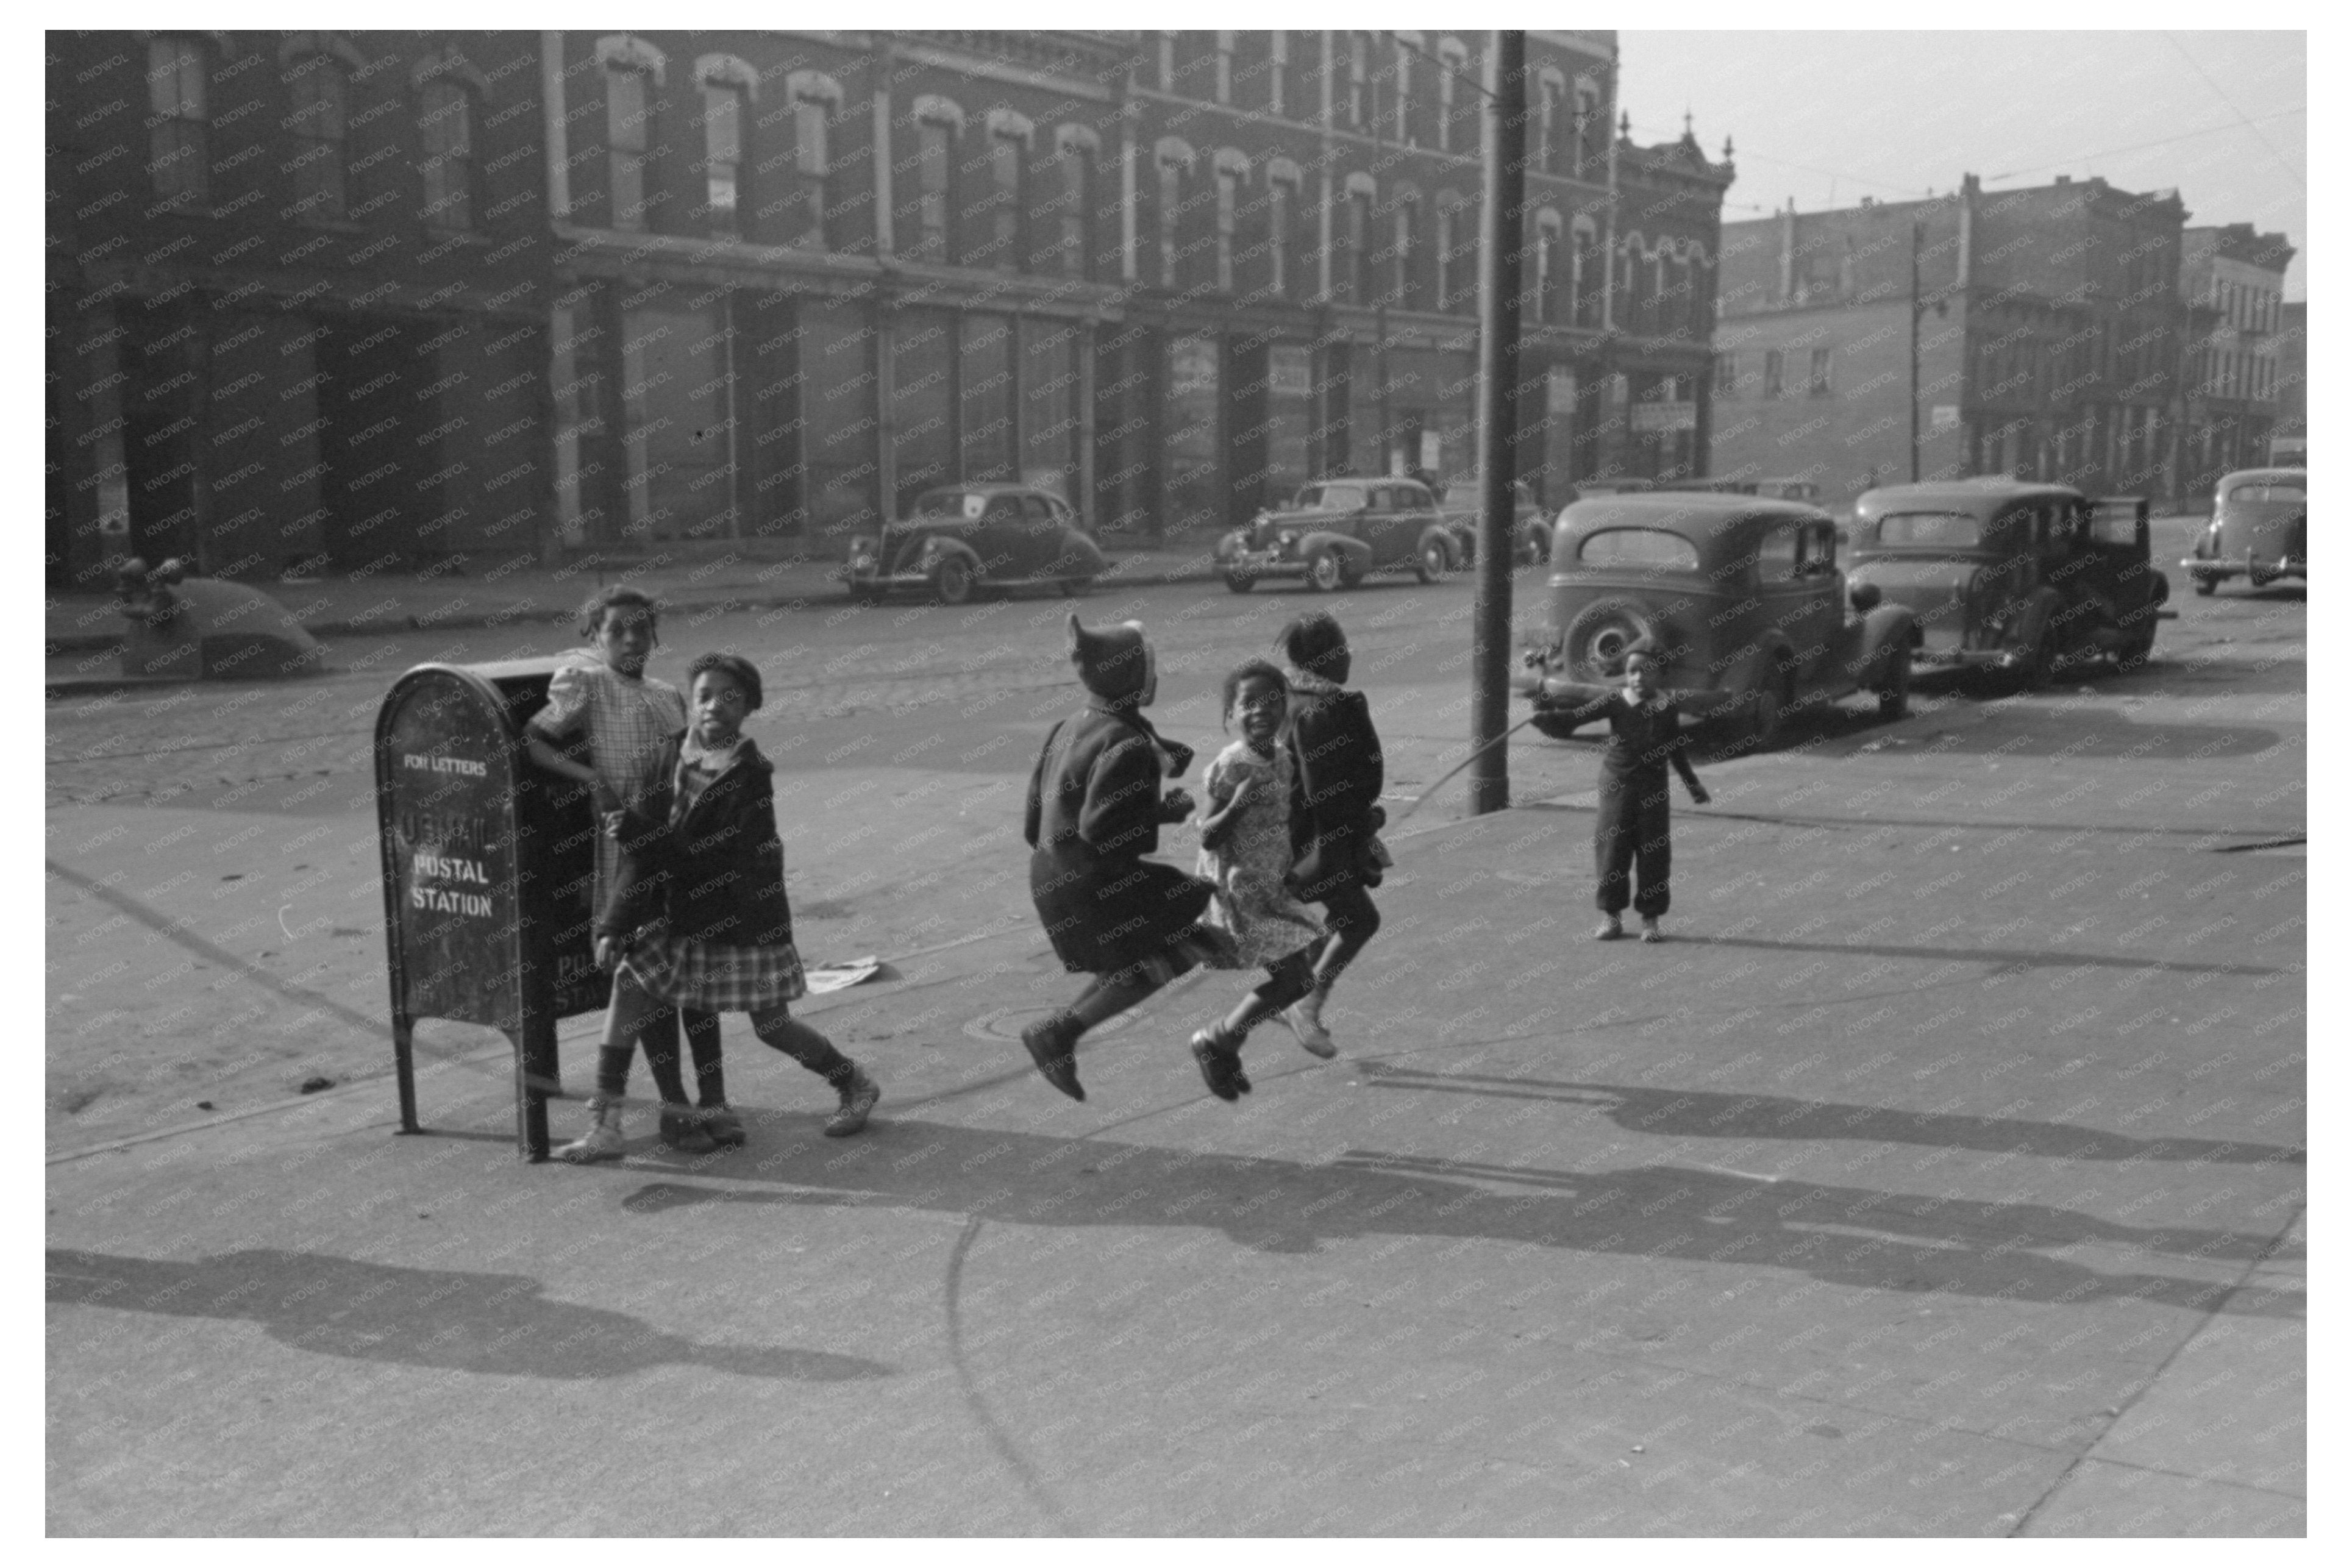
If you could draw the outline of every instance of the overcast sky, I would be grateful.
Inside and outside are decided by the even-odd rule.
[[[2299,32],[1656,32],[1620,31],[1622,98],[1640,142],[1679,136],[1685,110],[1710,157],[1731,136],[1739,176],[1727,195],[1726,221],[1759,217],[1794,198],[1801,213],[1853,205],[1864,195],[1890,200],[1952,190],[1971,172],[1990,190],[2045,184],[2061,173],[2134,190],[2179,189],[2193,226],[2246,222],[2287,235],[2299,251],[2286,276],[2286,298],[2305,298],[2305,36]]]

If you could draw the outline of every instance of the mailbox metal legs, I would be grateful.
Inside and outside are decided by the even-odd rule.
[[[509,1037],[515,1047],[518,1152],[530,1163],[543,1163],[551,1156],[547,1106],[550,1098],[562,1095],[554,1020],[527,1017],[520,1030]]]
[[[417,1121],[413,1050],[413,1021],[395,1015],[393,1029],[400,1115],[400,1133],[417,1134],[424,1131]]]

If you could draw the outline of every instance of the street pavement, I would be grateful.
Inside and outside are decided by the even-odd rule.
[[[1817,715],[1772,754],[1702,759],[1712,806],[1675,805],[1676,903],[1663,946],[1590,941],[1591,743],[1513,740],[1514,811],[1466,818],[1458,781],[1403,816],[1461,752],[1468,590],[1458,583],[1339,598],[1391,757],[1395,850],[1381,935],[1328,1013],[1342,1057],[1318,1063],[1274,1026],[1249,1043],[1254,1092],[1236,1107],[1209,1098],[1182,1047],[1242,977],[1193,975],[1088,1039],[1083,1106],[1055,1096],[1026,1065],[1018,1026],[1072,993],[1028,911],[1017,800],[1039,734],[1073,703],[1054,599],[841,616],[825,606],[672,618],[656,672],[707,644],[751,651],[773,690],[752,731],[776,755],[797,925],[813,961],[876,953],[883,974],[802,1008],[885,1085],[866,1136],[819,1137],[829,1094],[728,1019],[729,1074],[751,1146],[698,1159],[663,1151],[639,1108],[626,1161],[585,1171],[518,1161],[505,1042],[457,1024],[421,1029],[423,1138],[394,1136],[366,725],[390,676],[421,658],[552,650],[551,628],[336,640],[332,674],[302,683],[51,700],[47,754],[47,1525],[52,1533],[2281,1536],[2305,1531],[2305,605],[2297,589],[2180,601],[2148,667],[2023,696],[1930,689],[1905,723]],[[1097,593],[1082,614],[1145,618],[1161,649],[1163,730],[1202,747],[1222,743],[1208,692],[1307,597],[1177,585]],[[586,1083],[593,1019],[562,1026],[566,1079]]]

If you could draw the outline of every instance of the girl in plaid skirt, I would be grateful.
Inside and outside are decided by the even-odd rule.
[[[748,659],[709,652],[689,665],[689,728],[667,742],[660,763],[663,784],[640,808],[615,812],[605,819],[623,853],[615,888],[597,921],[598,960],[615,967],[588,1135],[556,1152],[574,1163],[616,1158],[624,1152],[620,1101],[635,1030],[663,1005],[749,1013],[757,1037],[835,1085],[841,1103],[823,1130],[830,1137],[860,1131],[879,1096],[878,1086],[820,1033],[789,1016],[788,1003],[806,994],[801,962],[793,943],[769,763],[740,728],[761,700],[760,677]]]

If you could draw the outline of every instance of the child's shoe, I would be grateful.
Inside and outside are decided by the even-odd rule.
[[[698,1113],[702,1130],[718,1148],[740,1148],[748,1142],[747,1133],[737,1113],[723,1102],[715,1106],[705,1106]]]
[[[879,1087],[859,1068],[855,1068],[848,1082],[840,1088],[840,1107],[824,1123],[823,1132],[827,1137],[846,1137],[860,1131],[866,1125],[869,1115],[879,1099]]]
[[[582,1138],[554,1150],[555,1158],[571,1163],[589,1163],[620,1159],[625,1151],[620,1102],[598,1097],[587,1101],[593,1120],[590,1131]]]
[[[1229,1102],[1236,1101],[1246,1086],[1241,1075],[1238,1051],[1225,1043],[1219,1030],[1203,1029],[1192,1036],[1190,1048],[1211,1094]]]
[[[1621,938],[1624,935],[1621,920],[1613,914],[1606,917],[1594,932],[1594,941],[1613,941]]]
[[[1322,1059],[1333,1059],[1338,1054],[1337,1045],[1318,1016],[1322,994],[1311,991],[1307,995],[1283,1011],[1281,1017],[1307,1053]]]
[[[1666,940],[1655,917],[1646,917],[1643,920],[1641,941],[1645,943],[1657,943]]]
[[[695,1110],[683,1104],[665,1104],[660,1114],[659,1139],[666,1147],[683,1153],[700,1154],[713,1152],[719,1145]]]
[[[1050,1084],[1073,1100],[1083,1101],[1087,1097],[1076,1072],[1075,1046],[1077,1037],[1066,1014],[1056,1013],[1023,1028],[1021,1037],[1038,1071]]]

